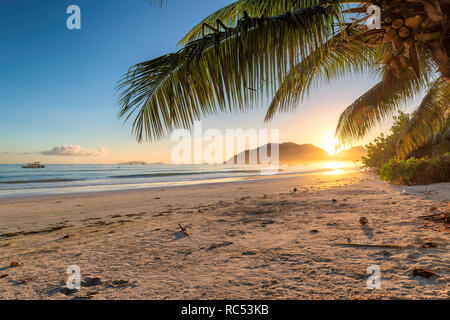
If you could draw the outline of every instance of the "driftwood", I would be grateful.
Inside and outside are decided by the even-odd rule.
[[[419,268],[413,268],[412,271],[413,276],[420,276],[427,279],[429,278],[437,275],[436,273],[430,270]]]
[[[383,248],[396,249],[400,249],[404,248],[402,246],[392,245],[377,245],[365,244],[347,243],[333,243],[332,246],[345,246],[356,247],[360,247],[379,248]]]
[[[190,237],[190,234],[188,230],[180,224],[179,225],[179,226],[181,230],[185,235],[185,236]]]

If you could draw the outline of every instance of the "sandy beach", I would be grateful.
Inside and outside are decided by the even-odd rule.
[[[112,192],[0,200],[0,299],[450,299],[450,234],[445,224],[421,218],[434,213],[447,212],[450,198],[450,183],[415,187],[393,186],[367,174],[353,172],[336,175],[320,174],[227,183],[122,192]],[[72,265],[80,266],[83,281],[81,290],[72,292],[66,288],[67,268]],[[378,265],[381,271],[381,289],[367,289],[367,267]],[[413,275],[414,269],[427,269],[437,274],[429,278]],[[364,227],[359,221],[363,215],[370,222]],[[179,224],[186,228],[190,236],[181,231]]]

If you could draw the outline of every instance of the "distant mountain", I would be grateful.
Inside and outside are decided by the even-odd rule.
[[[280,164],[298,164],[303,162],[324,161],[336,160],[347,161],[361,160],[359,159],[368,152],[362,147],[355,147],[338,153],[335,157],[329,154],[324,150],[311,144],[306,144],[300,145],[290,142],[287,143],[279,144],[279,158]],[[250,150],[245,151],[240,153],[229,159],[225,163],[237,164],[239,158],[245,158],[245,164],[249,163]],[[257,158],[259,164],[261,147],[251,150],[256,152]],[[276,144],[267,144],[267,153],[270,158],[271,155],[271,148]]]
[[[131,162],[120,163],[120,165],[145,165],[148,163],[141,161],[129,161]]]
[[[348,161],[357,161],[361,160],[362,157],[367,155],[367,151],[364,147],[360,146],[356,146],[346,150],[344,150],[338,153],[335,157],[335,159],[339,160]]]
[[[164,165],[164,163],[162,162],[147,163],[142,161],[129,161],[131,162],[120,163],[120,165]]]

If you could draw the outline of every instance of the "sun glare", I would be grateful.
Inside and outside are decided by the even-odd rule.
[[[333,162],[327,162],[324,166],[325,169],[331,169],[335,170],[340,169],[346,166],[345,165],[345,164],[341,162],[335,161]]]
[[[339,145],[339,141],[335,136],[334,130],[330,130],[326,132],[325,133],[323,137],[321,147],[327,152],[331,155],[335,155],[341,149]]]
[[[335,161],[331,162],[327,162],[324,166],[325,169],[329,169],[332,170],[327,173],[329,175],[337,175],[342,173],[345,171],[341,170],[341,169],[345,167],[345,164],[341,162]]]

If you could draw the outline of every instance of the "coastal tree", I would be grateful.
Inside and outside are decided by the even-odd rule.
[[[422,93],[426,93],[410,123],[402,133],[397,145],[397,154],[403,157],[427,142],[448,125],[450,97],[450,40],[449,33],[450,0],[383,0],[361,1],[331,0],[238,0],[208,16],[190,31],[179,43],[182,47],[179,51],[134,65],[119,83],[120,117],[127,119],[134,117],[133,132],[139,141],[159,139],[175,128],[190,128],[193,122],[203,116],[222,111],[242,111],[250,109],[266,96],[273,97],[264,120],[269,121],[279,112],[290,111],[298,107],[311,88],[349,74],[362,74],[379,79],[378,83],[349,106],[340,117],[335,135],[344,143],[350,143],[363,137],[376,124],[397,111],[401,104],[414,98]],[[365,23],[371,17],[367,10],[371,4],[381,7],[381,29],[368,29]],[[164,4],[165,0],[153,0],[158,5]]]

